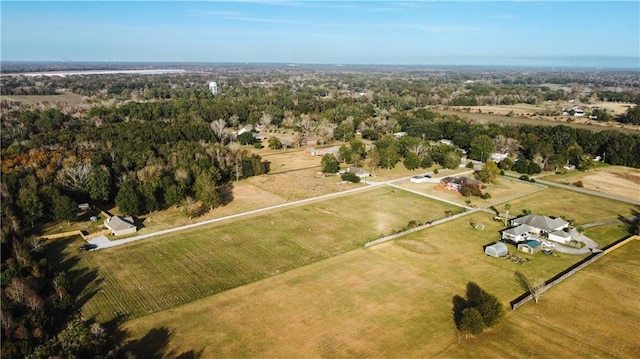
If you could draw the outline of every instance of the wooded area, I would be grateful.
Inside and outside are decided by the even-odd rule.
[[[341,146],[336,158],[323,160],[328,172],[337,172],[340,163],[368,167],[374,173],[377,168],[392,168],[400,162],[408,169],[427,168],[435,163],[445,168],[458,168],[466,151],[468,159],[486,162],[491,154],[500,150],[518,158],[501,162],[500,167],[528,174],[561,170],[567,162],[582,170],[590,168],[596,155],[609,164],[640,167],[640,135],[620,132],[613,128],[597,132],[564,125],[507,125],[466,121],[457,116],[439,114],[435,106],[467,106],[523,103],[540,105],[550,101],[623,101],[640,103],[640,78],[637,73],[601,73],[489,71],[460,71],[366,68],[347,70],[226,67],[214,70],[158,75],[82,75],[62,77],[2,76],[2,97],[2,185],[2,353],[8,357],[59,355],[113,355],[115,345],[104,327],[73,315],[79,310],[72,286],[62,272],[54,272],[42,254],[42,243],[32,239],[48,221],[74,221],[77,217],[77,204],[86,202],[117,207],[123,215],[140,215],[173,206],[189,207],[196,201],[208,210],[233,201],[233,181],[268,173],[271,166],[253,150],[253,133],[267,134],[263,145],[276,148],[298,147],[311,138],[319,144],[337,143]],[[81,104],[50,102],[28,105],[11,99],[11,95],[53,95],[67,92],[87,96]],[[592,109],[596,122],[605,119],[639,126],[640,111],[637,105],[621,116],[614,116],[605,109]],[[214,79],[219,83],[219,94],[215,97],[207,90],[207,82]],[[542,107],[548,116],[561,115],[561,107],[548,105]],[[235,135],[244,127],[251,135]],[[454,146],[438,142],[449,139]]]

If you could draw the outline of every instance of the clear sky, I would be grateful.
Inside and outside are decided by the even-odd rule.
[[[8,1],[1,0],[1,60],[6,61],[121,61],[248,62],[357,64],[523,65],[567,66],[640,67],[640,1],[500,1],[268,1],[144,1],[140,2],[122,1],[101,2],[95,1],[63,2]]]

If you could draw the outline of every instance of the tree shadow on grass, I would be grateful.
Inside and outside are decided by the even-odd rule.
[[[169,359],[198,359],[202,358],[204,348],[198,351],[192,350],[180,353],[174,350],[166,352],[166,349],[173,334],[167,327],[152,328],[147,334],[145,334],[142,338],[128,342],[121,348],[119,357],[126,358],[139,358],[160,359],[164,358]],[[126,335],[126,333],[119,331],[120,335]]]

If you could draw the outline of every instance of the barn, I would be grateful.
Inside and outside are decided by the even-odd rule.
[[[504,256],[508,254],[508,249],[506,245],[501,242],[497,242],[485,248],[485,254],[489,256],[496,257],[500,257]]]

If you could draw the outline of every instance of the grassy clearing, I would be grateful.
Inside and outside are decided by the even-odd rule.
[[[564,216],[569,219],[573,219],[575,224],[578,225],[601,221],[617,219],[619,215],[627,216],[631,215],[634,206],[626,203],[555,188],[551,188],[538,192],[523,198],[511,201],[512,207],[510,214],[515,215],[521,214],[524,209],[531,209],[533,213],[551,216]],[[504,207],[501,205],[496,207],[501,211],[504,211]]]
[[[494,183],[490,184],[486,184],[486,188],[482,192],[491,194],[491,198],[486,201],[478,197],[465,197],[458,193],[442,190],[436,188],[438,184],[432,183],[412,183],[408,180],[396,183],[402,187],[454,202],[463,205],[467,205],[466,201],[475,206],[485,206],[500,203],[506,199],[516,194],[520,194],[532,192],[538,190],[538,186],[520,181],[507,177],[498,177]],[[470,174],[466,174],[467,177],[474,177]]]
[[[499,357],[520,358],[543,357],[568,358],[629,358],[636,357],[640,351],[640,345],[637,340],[638,326],[640,319],[640,308],[637,304],[637,299],[640,295],[640,241],[632,241],[601,259],[544,294],[539,304],[528,304],[511,313],[507,321],[490,332],[479,337],[453,345],[439,356],[445,358],[480,357]]]
[[[83,310],[85,315],[107,320],[119,315],[135,317],[163,310],[334,256],[359,247],[367,241],[392,233],[406,226],[410,220],[425,222],[444,217],[444,211],[454,207],[407,192],[385,187],[350,196],[279,211],[265,215],[232,222],[224,226],[208,226],[178,233],[161,238],[139,242],[120,248],[107,249],[83,254],[79,267],[100,269],[96,284],[87,287],[86,293],[94,293]]]
[[[79,105],[87,102],[87,97],[80,95],[68,92],[62,92],[55,95],[18,95],[2,96],[3,100],[15,101],[20,102],[27,104],[34,105],[45,103],[55,104],[56,103],[65,103],[71,105]]]
[[[569,171],[563,174],[555,174],[543,177],[544,179],[555,182],[569,185],[579,180],[583,182],[584,188],[591,190],[633,199],[640,200],[640,169],[618,166],[604,166],[585,171]]]
[[[519,125],[526,124],[531,125],[554,126],[563,125],[569,127],[589,130],[597,132],[607,130],[615,130],[623,133],[634,134],[638,134],[638,126],[631,126],[615,123],[599,123],[593,122],[585,123],[567,122],[567,118],[562,116],[550,117],[539,116],[535,118],[512,116],[507,116],[494,114],[437,109],[436,107],[435,111],[444,115],[456,115],[463,119],[475,121],[482,123],[494,123],[508,125]]]
[[[128,322],[125,327],[133,340],[143,337],[151,329],[165,328],[172,334],[166,351],[183,352],[190,350],[202,351],[205,357],[431,357],[450,349],[457,341],[451,314],[451,298],[457,294],[463,294],[467,281],[474,281],[487,290],[495,294],[506,304],[522,293],[512,276],[517,269],[531,276],[549,277],[584,257],[563,255],[557,257],[521,254],[533,260],[525,266],[483,255],[482,246],[497,239],[500,226],[487,215],[477,219],[487,225],[484,231],[474,231],[464,218],[422,231],[395,241],[365,249],[360,249],[185,305]],[[507,317],[508,324],[514,315],[510,312]]]

